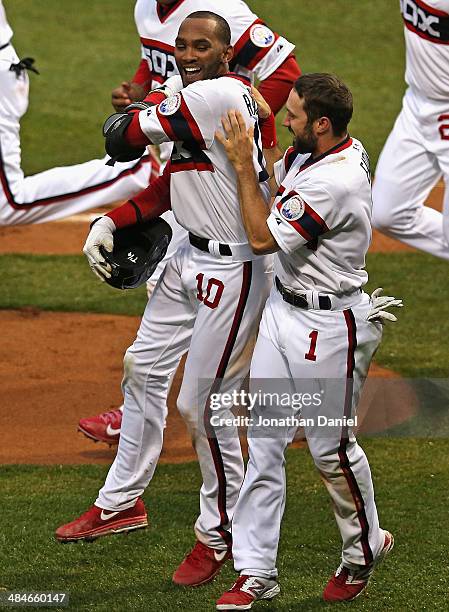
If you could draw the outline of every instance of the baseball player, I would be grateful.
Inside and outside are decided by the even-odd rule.
[[[227,71],[232,55],[229,26],[221,16],[208,11],[194,12],[182,22],[175,44],[175,58],[185,89],[161,103],[133,115],[123,114],[113,117],[107,133],[107,148],[114,144],[126,154],[131,149],[152,143],[175,142],[170,163],[154,187],[161,190],[155,197],[156,202],[164,200],[168,193],[176,220],[188,231],[189,241],[169,260],[145,310],[136,340],[125,354],[123,390],[125,402],[121,435],[116,458],[95,503],[84,515],[56,530],[56,537],[63,542],[94,538],[116,532],[140,528],[147,524],[147,515],[140,497],[153,476],[162,446],[168,382],[182,355],[188,351],[184,375],[177,406],[189,427],[204,481],[200,493],[200,515],[195,525],[196,544],[172,577],[176,584],[194,586],[209,582],[230,556],[231,539],[230,528],[234,507],[243,477],[243,463],[237,431],[230,432],[210,426],[210,395],[219,390],[240,389],[248,367],[243,367],[242,351],[256,329],[269,288],[269,278],[265,271],[266,259],[251,252],[241,220],[235,176],[222,147],[214,137],[223,113],[234,107],[239,109],[247,126],[254,126],[256,134],[252,161],[269,199],[255,102],[247,79]],[[101,244],[110,251],[115,229],[145,218],[146,213],[135,199],[94,223],[85,246],[90,265],[102,277],[110,275],[110,268],[99,251]]]
[[[130,82],[124,82],[112,92],[112,103],[119,112],[133,102],[143,99],[147,91],[156,89],[167,79],[179,73],[174,57],[174,42],[181,22],[191,13],[197,10],[210,10],[224,17],[229,23],[231,30],[231,42],[236,52],[231,62],[231,69],[235,72],[260,81],[259,89],[276,114],[284,105],[293,82],[299,76],[300,71],[293,54],[294,45],[273,31],[241,0],[138,0],[135,6],[135,20],[141,43],[142,58],[135,75]],[[118,444],[123,406],[117,409],[81,419],[78,426],[79,431],[91,439],[113,445]],[[187,232],[174,221],[173,212],[169,211],[162,216],[172,227],[173,237],[167,254],[154,276],[156,279],[166,262],[185,238]],[[170,156],[172,143],[160,143],[160,158],[164,163]],[[272,147],[273,155],[277,155],[277,147]],[[267,150],[269,143],[263,143]]]
[[[403,19],[406,48],[406,65],[405,78],[408,88],[404,96],[402,109],[386,142],[377,165],[373,193],[373,225],[383,232],[411,246],[445,259],[449,259],[449,31],[449,0],[401,0],[401,11]],[[429,193],[441,177],[445,179],[445,188],[442,214],[424,205]]]
[[[20,129],[20,120],[27,110],[29,86],[27,70],[35,70],[29,57],[21,61],[11,43],[13,32],[7,20],[2,0],[0,0],[0,226],[39,223],[58,219],[96,207],[127,199],[145,188],[151,179],[158,176],[159,163],[147,153],[137,160],[112,166],[105,165],[108,158],[89,161],[78,165],[54,168],[25,178],[21,168]]]
[[[300,410],[310,451],[332,499],[336,520],[343,540],[342,563],[325,588],[323,596],[326,601],[351,600],[363,590],[375,566],[393,547],[393,536],[379,526],[369,465],[350,428],[363,382],[382,334],[382,320],[388,312],[379,313],[362,289],[366,282],[365,257],[370,242],[371,191],[368,155],[360,142],[350,137],[346,129],[352,115],[352,96],[347,87],[333,75],[308,73],[297,80],[288,98],[285,125],[295,136],[294,145],[275,166],[276,194],[271,211],[257,183],[257,178],[249,164],[253,141],[239,113],[231,112],[223,121],[226,137],[217,132],[237,173],[242,217],[253,252],[260,254],[275,252],[275,281],[265,307],[251,366],[251,392],[261,389],[260,400],[252,411],[248,433],[249,463],[234,515],[232,549],[235,567],[241,577],[217,602],[217,610],[247,610],[258,599],[271,599],[279,593],[276,564],[281,519],[285,501],[284,452],[297,427],[293,420],[263,421],[265,417],[286,416],[279,406],[270,406],[268,399],[278,383],[291,393],[304,391],[317,392],[316,402],[304,402]],[[397,299],[385,298],[389,306],[402,305]],[[296,411],[286,410],[293,417]]]

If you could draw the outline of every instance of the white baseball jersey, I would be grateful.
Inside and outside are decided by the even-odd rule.
[[[231,42],[235,49],[234,59],[231,68],[236,72],[250,76],[254,73],[261,81],[271,75],[294,49],[294,45],[268,28],[249,8],[242,0],[178,0],[168,7],[163,7],[154,0],[137,0],[135,8],[135,20],[141,41],[143,58],[147,60],[152,77],[152,88],[157,87],[169,77],[178,73],[174,57],[174,44],[181,22],[190,14],[196,11],[212,11],[225,18],[229,24],[232,33]]]
[[[366,284],[365,257],[371,238],[371,195],[369,158],[360,141],[348,137],[338,146],[313,161],[309,155],[296,154],[293,148],[287,150],[283,159],[275,164],[275,178],[280,186],[267,221],[269,228],[281,250],[275,258],[275,272],[283,284],[296,290],[313,290],[335,294],[350,293]]]
[[[13,31],[7,21],[5,11],[2,0],[0,0],[0,47],[8,43],[11,39],[13,35]]]
[[[168,98],[156,107],[140,112],[139,118],[141,127],[146,136],[155,144],[174,141],[175,145],[171,157],[170,195],[172,207],[176,220],[186,229],[196,235],[230,244],[234,243],[247,244],[247,238],[241,218],[235,173],[220,143],[215,140],[215,131],[222,130],[220,118],[233,108],[241,112],[248,126],[255,125],[254,164],[268,199],[268,188],[265,182],[268,177],[265,169],[257,118],[257,108],[251,96],[247,80],[230,73],[219,78],[193,83],[174,96]]]
[[[401,11],[404,22],[404,26],[406,46],[406,68],[405,79],[408,85],[421,91],[426,97],[434,99],[447,99],[449,95],[449,0],[400,0]]]

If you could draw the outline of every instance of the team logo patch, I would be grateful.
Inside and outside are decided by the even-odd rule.
[[[250,30],[250,38],[255,46],[263,48],[270,47],[273,43],[275,39],[274,33],[266,26],[262,24],[254,24]]]
[[[181,105],[181,96],[179,93],[170,97],[163,101],[159,104],[158,109],[159,113],[164,116],[168,116],[172,115],[177,112]]]
[[[298,196],[294,196],[285,202],[284,202],[280,209],[280,213],[282,217],[289,221],[293,221],[297,220],[302,217],[305,211],[305,204],[303,200]]]

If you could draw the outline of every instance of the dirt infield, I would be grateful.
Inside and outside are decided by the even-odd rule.
[[[2,375],[2,392],[0,464],[25,463],[42,464],[111,463],[116,450],[92,442],[75,431],[79,418],[117,407],[121,401],[120,383],[124,350],[132,342],[140,320],[135,317],[70,313],[51,313],[25,308],[17,311],[0,311],[0,326],[2,330],[2,342],[0,346],[0,371]],[[91,212],[58,222],[22,227],[0,228],[0,253],[65,254],[80,254],[91,221],[98,213]],[[375,393],[374,386],[367,385],[359,412],[362,421],[367,412],[363,425],[365,431],[380,431],[409,417],[415,406],[415,399],[405,384],[400,393],[395,387],[396,395],[367,413]],[[178,372],[169,397],[169,414],[161,462],[184,462],[195,458],[186,429],[175,407],[181,376]],[[374,231],[371,252],[381,252],[412,250]],[[440,183],[432,194],[428,204],[441,210],[442,188]],[[395,377],[394,373],[373,365],[369,375],[373,377]]]

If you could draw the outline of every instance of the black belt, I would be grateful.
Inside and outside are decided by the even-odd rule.
[[[10,45],[10,42],[7,42],[7,43],[0,46],[0,51],[6,48]]]
[[[305,309],[309,308],[309,305],[306,296],[294,292],[284,287],[278,277],[276,275],[275,280],[276,287],[282,297],[284,301],[296,307]],[[323,310],[331,310],[332,306],[329,296],[319,296],[318,300],[319,308]]]
[[[208,247],[209,247],[210,240],[205,238],[199,237],[189,232],[189,238],[190,244],[199,249],[205,252],[210,252]],[[232,256],[232,251],[229,245],[225,244],[219,243],[219,254],[227,256]]]

